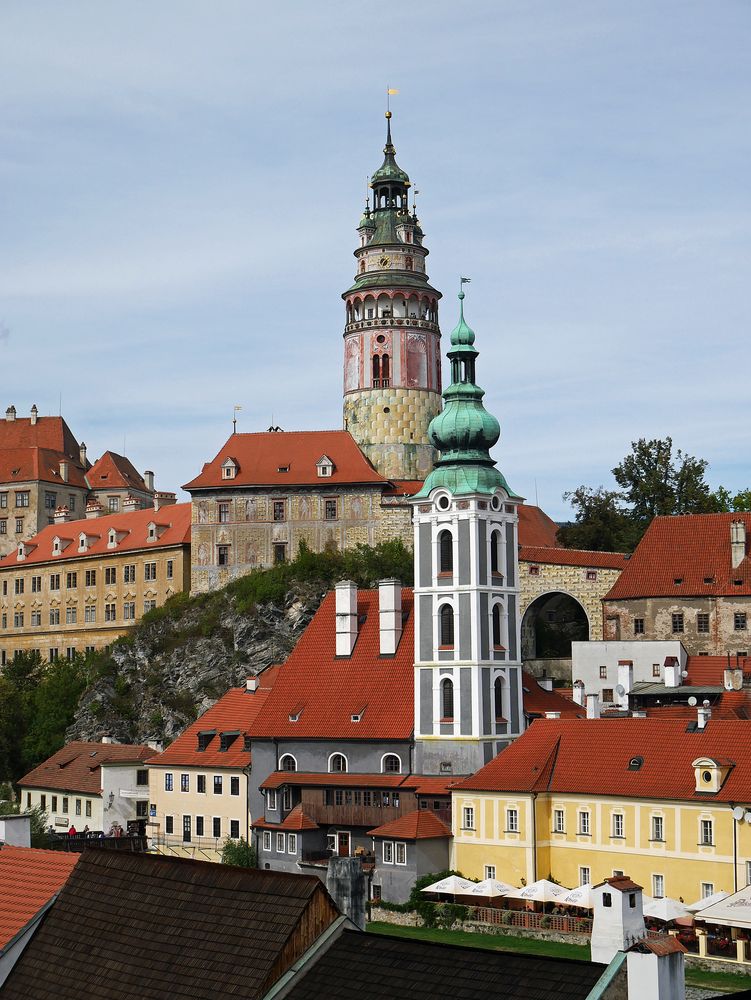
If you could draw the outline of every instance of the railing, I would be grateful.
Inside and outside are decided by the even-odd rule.
[[[78,853],[88,849],[97,849],[121,851],[137,853],[148,851],[148,837],[139,835],[116,837],[105,837],[94,834],[69,836],[51,834],[49,838],[47,848],[53,850]]]
[[[420,328],[435,330],[437,327],[437,321],[419,318],[411,316],[409,317],[382,317],[354,320],[346,324],[345,328],[345,332],[376,326],[410,326]]]
[[[588,917],[581,917],[557,914],[547,914],[525,910],[509,910],[486,907],[469,907],[469,919],[484,923],[535,931],[549,930],[562,933],[576,933],[590,935],[592,928],[592,919]]]
[[[330,858],[338,855],[335,850],[318,849],[301,851],[301,860],[303,863],[318,864],[327,864]],[[352,856],[359,858],[364,865],[375,865],[375,856],[370,852],[352,854]]]

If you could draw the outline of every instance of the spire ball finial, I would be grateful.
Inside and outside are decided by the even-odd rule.
[[[392,118],[392,114],[389,109],[388,111],[385,112],[385,115],[386,119],[390,119]]]

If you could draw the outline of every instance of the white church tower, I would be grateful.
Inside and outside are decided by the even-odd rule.
[[[518,498],[513,494],[488,452],[501,435],[499,423],[483,406],[484,391],[475,384],[475,335],[463,318],[464,293],[460,291],[460,321],[451,335],[450,363],[451,383],[444,392],[445,408],[429,425],[429,439],[442,456],[414,499],[415,609],[415,736],[417,743],[417,771],[426,774],[469,774],[482,766],[523,730],[520,645],[517,515]]]

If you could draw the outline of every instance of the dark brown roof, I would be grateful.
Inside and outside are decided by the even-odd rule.
[[[91,849],[82,856],[58,898],[2,988],[3,1000],[111,1000],[114,996],[154,1000],[200,1000],[233,996],[245,1000],[259,999],[339,915],[318,878],[226,866],[222,864]]]
[[[56,789],[62,791],[80,792],[91,795],[100,795],[102,789],[100,768],[102,764],[115,763],[127,763],[140,764],[154,756],[153,748],[142,745],[74,741],[66,745],[41,764],[28,773],[18,782],[19,786],[43,789]]]
[[[548,1000],[584,1000],[602,974],[604,966],[590,962],[559,959],[412,940],[379,934],[344,931],[338,939],[293,987],[286,1000],[357,1000],[363,996],[371,1000],[450,1000],[484,1000],[501,997],[505,1000]]]

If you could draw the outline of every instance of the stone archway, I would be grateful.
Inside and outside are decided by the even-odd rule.
[[[570,659],[572,641],[587,641],[590,637],[590,621],[584,606],[575,597],[564,591],[549,591],[538,596],[530,603],[523,614],[521,626],[522,656],[523,661],[543,659],[547,660]]]

